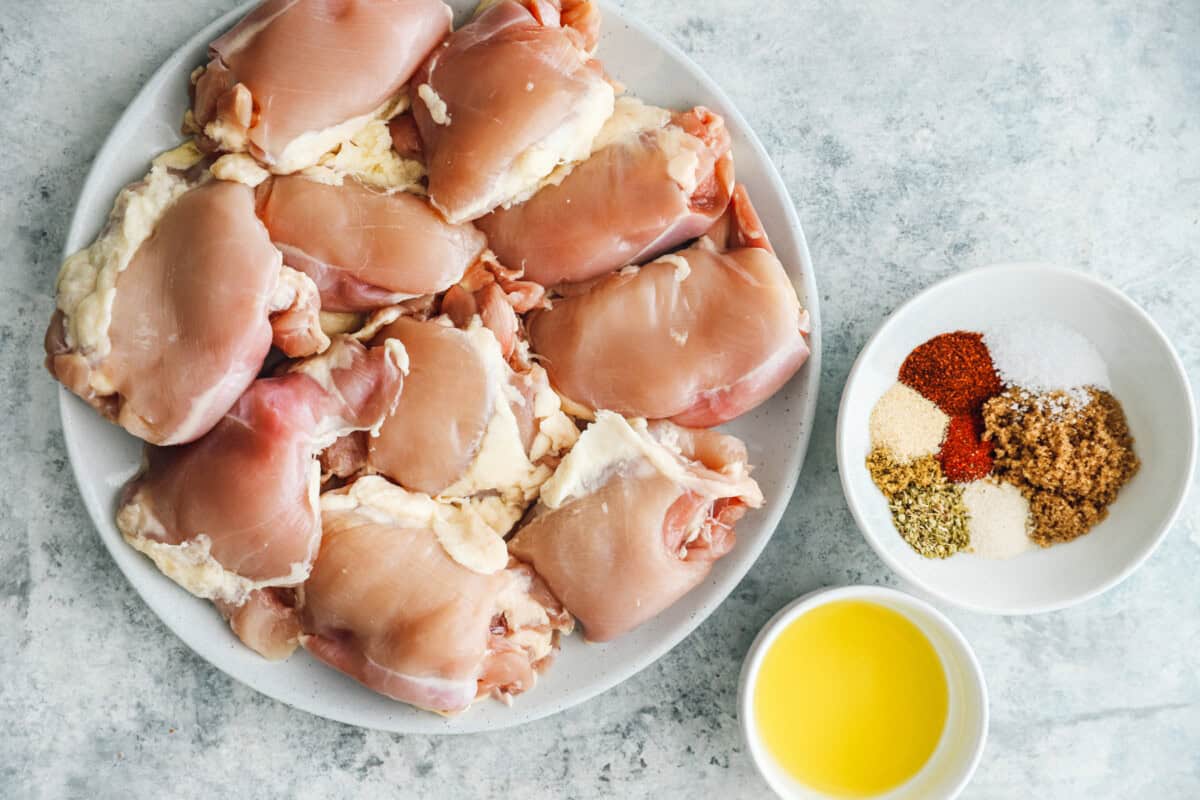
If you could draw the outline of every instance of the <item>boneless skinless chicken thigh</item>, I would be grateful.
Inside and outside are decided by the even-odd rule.
[[[329,342],[319,328],[317,288],[306,276],[285,267],[254,212],[254,193],[244,185],[213,180],[197,165],[185,172],[159,162],[144,181],[128,186],[120,195],[104,231],[94,244],[66,260],[58,278],[57,309],[46,336],[47,366],[55,377],[109,418],[144,440],[161,445],[193,441],[212,428],[255,378],[273,342],[291,356],[309,355]]]
[[[763,500],[757,484],[751,479],[745,446],[735,438],[707,430],[690,430],[665,422],[629,421],[611,412],[601,412],[542,489],[540,502],[509,545],[512,555],[533,566],[559,600],[581,623],[588,641],[610,641],[662,612],[706,578],[714,562],[734,547],[734,524],[748,508],[758,507]]]
[[[205,149],[233,153],[248,153],[277,173],[287,174],[314,164],[322,154],[346,140],[374,118],[385,118],[403,106],[402,90],[418,65],[448,32],[453,13],[441,0],[267,0],[209,46],[211,60],[195,78],[189,123]]]
[[[462,711],[478,697],[490,694],[513,695],[529,689],[554,652],[558,633],[571,631],[571,619],[528,566],[510,562],[501,538],[464,508],[436,503],[427,496],[410,493],[377,477],[366,477],[345,488],[322,496],[323,542],[312,575],[298,594],[304,646],[310,653],[384,695],[427,709],[445,713]]]
[[[552,473],[551,465],[579,436],[575,424],[565,415],[540,366],[533,364],[516,371],[505,359],[495,335],[476,318],[464,329],[454,328],[447,317],[426,321],[403,317],[383,327],[371,340],[376,346],[391,339],[401,342],[409,356],[409,371],[400,400],[375,437],[358,432],[340,441],[321,457],[328,471],[343,478],[376,473],[411,491],[473,506],[501,534],[507,533],[537,495],[538,488]]]
[[[355,430],[377,429],[394,406],[401,389],[407,354],[395,340],[369,350],[350,337],[340,336],[324,354],[296,363],[282,376],[258,379],[207,435],[187,445],[147,449],[144,470],[124,488],[116,522],[126,541],[152,559],[165,574],[194,594],[236,608],[263,588],[300,585],[308,575],[321,538],[317,495],[320,472],[316,454],[339,437]]]
[[[672,420],[685,426],[708,427],[728,421],[766,400],[798,370],[808,356],[808,318],[784,269],[772,250],[743,187],[738,186],[724,216],[696,244],[640,268],[629,267],[553,302],[552,308],[532,312],[529,327],[533,350],[541,358],[557,391],[585,410],[612,410],[631,417]]]
[[[447,224],[425,198],[406,193],[387,193],[368,188],[351,179],[335,186],[300,176],[270,178],[258,187],[258,211],[277,247],[283,252],[285,263],[309,276],[319,288],[323,311],[367,311],[419,296],[440,293],[458,282],[468,267],[478,259],[486,246],[485,236],[468,223],[456,225]]]
[[[420,67],[411,81],[413,115],[423,147],[431,201],[453,223],[477,218],[501,205],[515,203],[530,195],[557,166],[588,156],[594,138],[613,111],[614,92],[599,63],[590,57],[595,16],[590,3],[564,2],[570,13],[545,0],[503,0],[485,5],[474,20],[456,31]]]
[[[497,256],[507,266],[523,270],[525,278],[549,287],[589,280],[626,265],[643,263],[707,231],[726,209],[733,188],[734,174],[729,135],[721,118],[702,107],[676,113],[646,105],[632,96],[618,98],[615,111],[593,144],[593,155],[572,169],[561,181],[548,184],[522,204],[498,209],[477,221]]]

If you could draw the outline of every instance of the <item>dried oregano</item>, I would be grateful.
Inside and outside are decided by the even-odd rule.
[[[943,481],[926,485],[911,484],[890,498],[889,504],[897,531],[914,550],[926,558],[946,558],[969,546],[968,513],[962,498],[962,487]]]

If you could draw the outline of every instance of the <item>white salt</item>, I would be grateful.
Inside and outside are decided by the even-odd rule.
[[[905,462],[937,452],[943,440],[949,423],[949,417],[933,403],[906,385],[897,383],[882,395],[870,414],[869,425],[872,448],[886,448],[898,461]]]
[[[1059,322],[1028,318],[1013,320],[1001,327],[985,330],[982,335],[998,374],[1005,384],[1018,386],[1034,393],[1075,390],[1072,399],[1087,404],[1089,397],[1081,388],[1089,386],[1104,390],[1111,388],[1106,364],[1094,345],[1079,332]]]
[[[968,513],[968,528],[970,540],[970,551],[983,558],[1002,560],[1014,557],[1035,548],[1035,544],[1028,535],[1033,525],[1028,501],[1014,485],[989,478],[985,478],[966,484],[963,489],[963,501]]]

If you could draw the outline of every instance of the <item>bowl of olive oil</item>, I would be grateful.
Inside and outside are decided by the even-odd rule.
[[[804,596],[782,609],[762,630],[751,647],[740,674],[739,719],[748,750],[766,781],[779,796],[793,800],[841,800],[848,798],[879,800],[938,800],[956,797],[972,776],[984,749],[988,718],[987,693],[980,665],[966,640],[947,618],[927,603],[901,592],[881,587],[855,586],[820,590]]]

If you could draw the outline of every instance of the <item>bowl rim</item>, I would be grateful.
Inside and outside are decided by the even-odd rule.
[[[977,770],[985,750],[990,726],[990,698],[982,665],[968,639],[947,616],[930,603],[912,594],[885,586],[859,584],[853,585],[822,587],[804,594],[785,605],[764,624],[749,647],[739,674],[737,707],[738,725],[744,743],[757,772],[780,798],[789,798],[790,788],[781,785],[764,766],[763,761],[769,758],[751,724],[753,695],[756,678],[769,646],[788,625],[805,614],[823,605],[842,600],[891,600],[918,610],[923,613],[960,648],[974,689],[978,691],[980,703],[980,725],[967,768],[945,800],[952,800],[965,789]],[[878,797],[885,798],[901,786]]]
[[[92,526],[130,586],[159,621],[190,650],[215,669],[252,690],[292,708],[343,724],[404,734],[429,735],[467,735],[516,728],[585,704],[636,676],[676,648],[721,607],[754,566],[777,530],[795,494],[808,451],[819,401],[823,342],[817,273],[795,202],[777,165],[753,127],[719,82],[677,45],[614,0],[595,0],[609,24],[623,25],[650,40],[728,111],[723,115],[741,128],[749,147],[745,156],[762,164],[766,184],[780,198],[786,232],[795,244],[797,260],[787,274],[803,297],[811,322],[809,358],[792,380],[805,380],[807,396],[793,432],[799,431],[805,446],[795,448],[787,459],[778,490],[757,512],[757,521],[766,534],[742,551],[745,563],[736,576],[718,579],[728,584],[717,601],[695,601],[695,609],[671,634],[644,651],[631,670],[614,670],[591,681],[589,686],[566,700],[550,703],[534,712],[513,715],[498,724],[465,715],[427,727],[405,725],[406,713],[392,714],[384,724],[365,723],[304,693],[285,693],[238,670],[217,646],[202,646],[202,638],[182,628],[152,600],[134,563],[143,558],[117,537],[107,535],[101,519],[111,518],[111,510],[96,503],[86,488],[92,477],[84,474],[68,406],[77,400],[64,386],[58,386],[59,420],[73,477]],[[130,110],[154,87],[179,79],[187,50],[201,37],[211,41],[255,7],[262,0],[241,0],[236,6],[206,22],[179,43],[141,85],[101,143],[76,196],[63,245],[62,260],[74,253],[72,242],[89,240],[80,208],[82,198],[95,193],[112,167],[114,144],[127,136],[126,129],[135,125]]]
[[[1089,273],[1046,262],[1022,261],[996,263],[963,271],[937,281],[905,301],[887,316],[863,345],[843,385],[836,426],[836,458],[843,495],[861,534],[881,560],[905,581],[931,596],[954,607],[985,614],[1011,616],[1046,613],[1071,607],[1089,601],[1120,584],[1148,560],[1177,522],[1190,490],[1197,463],[1197,415],[1193,391],[1185,367],[1169,338],[1149,313],[1113,284]],[[1014,274],[1029,273],[1052,274],[1085,283],[1111,297],[1149,329],[1163,348],[1183,388],[1187,416],[1186,423],[1188,452],[1185,477],[1173,500],[1172,507],[1153,537],[1136,557],[1117,574],[1087,591],[1061,601],[1006,607],[998,607],[969,602],[930,586],[879,544],[853,494],[848,477],[851,467],[846,443],[848,420],[847,406],[851,388],[859,374],[865,367],[867,354],[892,325],[927,295],[958,283],[968,282],[985,273],[990,275],[1005,272]]]

